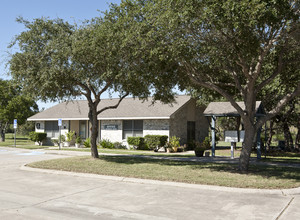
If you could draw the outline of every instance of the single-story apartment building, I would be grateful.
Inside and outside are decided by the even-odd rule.
[[[151,99],[144,101],[134,98],[124,98],[117,109],[109,109],[98,115],[99,134],[98,139],[107,139],[113,142],[121,142],[125,144],[127,137],[132,136],[159,135],[176,136],[180,138],[181,145],[193,140],[202,141],[208,134],[209,123],[203,115],[204,107],[200,107],[196,105],[196,101],[189,96],[183,95],[175,97],[175,103],[171,104],[164,104],[158,101],[153,104]],[[70,130],[74,131],[84,139],[90,136],[90,132],[91,125],[88,120],[88,102],[85,100],[77,100],[58,104],[29,118],[28,121],[35,121],[35,132],[47,132],[47,139],[58,138],[59,134],[58,119],[62,119],[61,134],[65,134]],[[99,110],[104,107],[116,104],[119,99],[102,99],[98,107]]]

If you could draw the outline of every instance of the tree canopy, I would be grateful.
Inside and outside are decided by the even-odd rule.
[[[15,87],[11,81],[5,80],[0,79],[0,127],[1,141],[5,141],[5,138],[4,134],[8,124],[12,124],[14,119],[18,119],[18,124],[24,124],[27,118],[31,116],[38,111],[38,107],[34,99],[33,99],[27,95],[23,94],[19,87]]]
[[[239,163],[240,170],[244,171],[248,169],[251,148],[256,139],[256,133],[265,122],[279,113],[287,103],[300,94],[299,51],[299,2],[286,0],[264,1],[259,0],[249,1],[244,0],[240,1],[234,0],[219,1],[209,0],[198,1],[194,0],[181,1],[165,0],[145,0],[143,1],[129,1],[123,2],[123,8],[128,10],[132,4],[140,6],[140,13],[144,15],[142,22],[147,29],[140,43],[148,54],[149,59],[158,57],[158,61],[154,67],[156,74],[162,74],[166,72],[162,65],[166,63],[168,78],[177,80],[181,88],[188,87],[203,94],[204,97],[212,98],[218,94],[228,100],[241,116],[245,129],[245,140]],[[283,91],[272,95],[272,103],[269,107],[266,115],[256,119],[255,102],[261,98],[268,99],[263,93],[270,88]],[[242,100],[245,104],[245,110],[237,104],[237,100]],[[282,82],[289,85],[283,87]]]
[[[76,24],[70,24],[60,19],[37,18],[32,21],[27,21],[18,17],[18,22],[22,23],[27,30],[18,35],[12,45],[18,45],[20,52],[13,54],[9,64],[11,73],[14,79],[28,92],[39,99],[46,100],[59,100],[72,99],[76,97],[84,97],[88,100],[89,110],[89,119],[92,125],[91,130],[92,157],[98,157],[96,141],[98,134],[98,126],[97,115],[106,110],[112,108],[117,108],[119,104],[126,96],[130,95],[134,97],[147,98],[153,92],[154,99],[160,99],[164,98],[164,101],[171,100],[173,92],[169,89],[161,89],[165,86],[160,87],[161,80],[157,80],[156,76],[149,74],[142,68],[143,64],[140,58],[140,53],[135,53],[131,45],[136,39],[132,38],[129,34],[126,23],[121,20],[113,10],[112,5],[112,11],[90,21],[86,21],[80,25]],[[107,106],[99,110],[97,107],[101,101],[104,91],[110,94],[115,93],[119,95],[119,102],[115,105],[111,106]]]

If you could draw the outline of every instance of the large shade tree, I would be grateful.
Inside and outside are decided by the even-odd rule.
[[[177,80],[181,88],[190,87],[201,92],[207,97],[213,97],[218,94],[227,99],[240,115],[245,129],[245,138],[239,162],[239,170],[244,171],[248,170],[251,149],[256,140],[257,131],[265,122],[278,114],[286,104],[300,94],[300,82],[299,57],[300,53],[299,24],[299,1],[277,0],[272,1],[262,0],[228,0],[224,1],[206,0],[187,0],[183,1],[165,0],[143,0],[139,1],[123,1],[123,9],[127,10],[134,5],[139,5],[143,18],[140,25],[146,29],[139,47],[143,48],[144,53],[148,53],[149,60],[159,59],[151,70],[158,74],[165,73],[166,69],[160,65],[167,62],[169,78]],[[281,80],[290,84],[281,92],[272,94],[272,97],[264,97],[264,99],[270,98],[276,100],[264,116],[256,117],[255,103],[262,97],[263,89],[274,85]],[[245,110],[237,104],[237,100],[242,100],[245,104]]]
[[[170,97],[163,100],[166,101],[172,98],[172,92],[168,89],[161,89],[158,85],[159,81],[153,82],[141,67],[139,54],[132,52],[131,46],[136,40],[130,36],[124,21],[120,24],[117,17],[112,10],[101,17],[86,22],[80,25],[73,25],[61,19],[55,19],[39,18],[29,22],[19,17],[18,21],[24,25],[27,30],[18,35],[12,45],[17,45],[20,51],[12,55],[12,57],[9,63],[12,77],[21,84],[24,89],[36,97],[43,100],[70,100],[76,97],[84,97],[88,100],[89,112],[88,117],[91,124],[91,153],[93,158],[98,158],[98,152],[96,142],[98,134],[98,125],[97,116],[107,109],[117,108],[120,103],[126,96],[130,95],[134,97],[147,98],[152,93],[154,100],[163,97]],[[114,105],[105,107],[101,109],[97,108],[102,98],[104,93],[112,94],[114,93],[119,95],[119,101]]]
[[[24,124],[26,121],[26,119],[34,114],[38,111],[38,107],[34,99],[31,97],[22,93],[21,87],[15,87],[12,81],[0,79],[0,136],[0,140],[1,142],[5,141],[5,131],[8,125],[13,123],[14,118],[18,120],[18,124]]]

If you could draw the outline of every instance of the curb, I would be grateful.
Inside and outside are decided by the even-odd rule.
[[[241,193],[254,194],[277,195],[287,196],[300,195],[300,187],[296,188],[288,189],[267,189],[239,188],[220,186],[207,185],[193,184],[177,182],[164,181],[145,179],[134,178],[126,177],[112,176],[95,174],[71,172],[58,170],[42,169],[29,167],[25,164],[20,167],[21,171],[22,170],[52,174],[72,176],[79,177],[93,178],[121,182],[133,183],[146,184],[158,185],[167,186],[187,188],[203,190],[208,190],[226,192]]]

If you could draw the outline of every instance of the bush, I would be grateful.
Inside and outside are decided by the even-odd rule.
[[[102,148],[113,149],[115,148],[113,143],[108,140],[104,139],[102,139],[99,143]]]
[[[174,136],[170,137],[170,139],[168,145],[169,148],[173,148],[171,149],[175,152],[177,152],[177,151],[180,146],[180,138],[175,136]]]
[[[168,138],[168,136],[166,135],[147,135],[143,138],[145,138],[145,144],[152,150],[153,150],[157,147],[161,147],[166,145]]]
[[[43,140],[45,140],[47,136],[47,133],[37,132],[34,131],[29,133],[29,138],[31,141],[38,142],[40,146],[41,145],[42,145]]]
[[[145,145],[145,141],[143,137],[127,137],[127,142],[129,145],[133,145],[137,150],[149,150],[149,148]]]
[[[123,146],[121,142],[114,142],[113,144],[115,149],[127,149],[127,148],[124,144]]]

